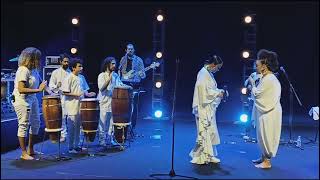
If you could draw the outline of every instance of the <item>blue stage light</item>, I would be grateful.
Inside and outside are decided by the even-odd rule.
[[[246,122],[248,121],[248,115],[246,114],[241,114],[240,119],[240,121],[245,123]]]
[[[161,110],[157,110],[156,112],[155,110],[154,116],[157,118],[161,118],[162,116],[162,111]]]

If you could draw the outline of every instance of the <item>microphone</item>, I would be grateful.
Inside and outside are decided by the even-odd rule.
[[[229,94],[227,90],[227,85],[224,85],[223,87],[224,93],[222,101],[225,102],[227,101],[227,96],[228,98]]]
[[[284,68],[282,67],[284,66],[280,66],[280,70],[284,72],[285,73],[286,73]]]

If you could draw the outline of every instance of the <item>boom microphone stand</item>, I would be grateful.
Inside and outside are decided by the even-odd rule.
[[[175,104],[176,98],[176,88],[177,84],[178,70],[179,59],[176,59],[176,75],[175,80],[174,93],[173,102],[171,118],[173,126],[172,127],[172,142],[171,159],[171,169],[169,173],[167,174],[151,174],[150,177],[153,177],[157,179],[159,179],[155,177],[158,176],[170,176],[171,178],[174,177],[180,177],[192,179],[197,179],[197,178],[186,176],[181,175],[177,175],[174,170],[174,137],[175,129],[174,131],[175,126],[175,122],[173,117],[174,117]]]

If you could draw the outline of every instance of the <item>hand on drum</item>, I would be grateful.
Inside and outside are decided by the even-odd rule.
[[[90,92],[85,95],[88,97],[92,97],[96,96],[96,93],[94,92]]]
[[[43,81],[39,86],[39,90],[42,91],[46,88],[47,84],[47,81]]]
[[[121,86],[126,88],[129,89],[133,89],[133,87],[125,84],[121,84]]]

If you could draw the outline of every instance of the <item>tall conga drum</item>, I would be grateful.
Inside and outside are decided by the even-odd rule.
[[[47,95],[42,97],[42,109],[43,115],[45,122],[46,129],[48,130],[50,140],[54,143],[56,143],[59,141],[59,137],[61,132],[61,129],[59,132],[59,128],[60,130],[62,126],[62,112],[61,101],[59,96],[58,96]]]
[[[131,101],[129,89],[128,87],[118,86],[116,86],[113,91],[112,95],[112,99],[111,106],[112,110],[113,122],[118,123],[129,123],[130,121],[131,111],[132,113]]]
[[[82,125],[83,131],[86,137],[87,142],[93,142],[95,138],[98,127],[99,120],[100,116],[100,112],[99,103],[98,99],[94,98],[85,98],[81,100],[80,105],[80,114]]]
[[[113,91],[111,104],[113,121],[114,133],[115,140],[119,143],[124,143],[125,139],[127,139],[127,126],[130,125],[130,118],[132,111],[132,103],[131,105],[132,100],[130,97],[130,88],[121,86],[116,86]]]
[[[7,81],[3,80],[1,80],[1,100],[5,99],[8,95],[7,92]]]

